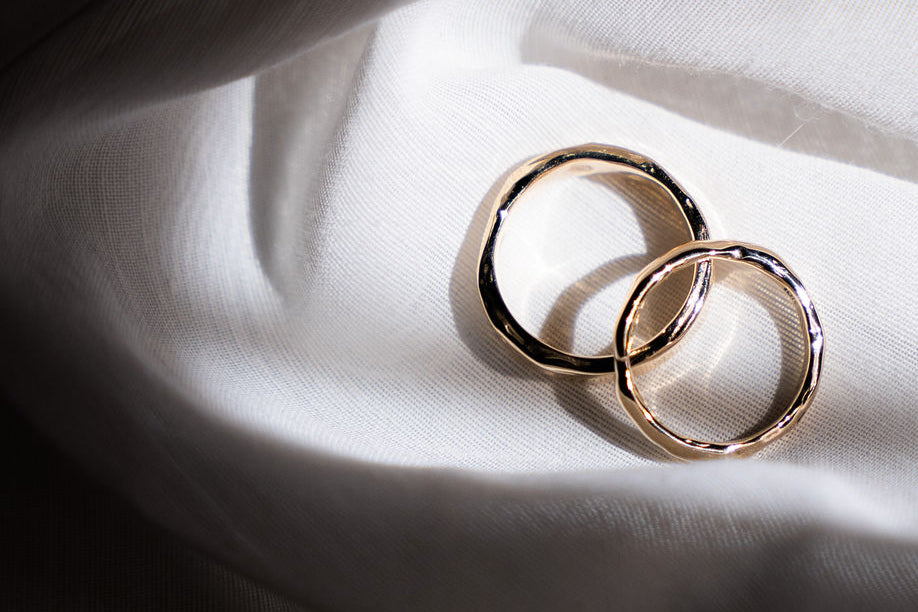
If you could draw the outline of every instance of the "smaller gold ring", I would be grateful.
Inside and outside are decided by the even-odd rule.
[[[618,321],[615,334],[616,375],[618,396],[626,411],[646,437],[671,454],[682,459],[694,459],[727,455],[745,455],[755,452],[784,433],[799,421],[812,401],[819,381],[824,347],[823,331],[811,298],[801,282],[777,256],[766,250],[741,242],[715,241],[696,241],[677,247],[648,265],[638,276]],[[795,300],[802,330],[808,340],[806,363],[803,379],[794,399],[785,411],[773,424],[747,437],[723,443],[698,441],[679,435],[661,423],[647,406],[636,387],[632,371],[631,345],[633,328],[636,316],[649,291],[671,273],[679,269],[714,259],[734,260],[761,270],[777,279]]]
[[[683,218],[691,240],[703,240],[709,237],[708,227],[694,202],[670,175],[651,159],[629,150],[604,144],[591,143],[556,151],[526,162],[508,178],[496,199],[485,235],[479,260],[478,277],[479,294],[486,313],[492,325],[502,337],[532,362],[555,372],[596,375],[612,373],[615,368],[615,356],[585,356],[572,354],[553,347],[533,336],[513,317],[501,295],[497,284],[494,259],[501,230],[511,210],[523,193],[539,180],[560,170],[573,168],[581,175],[599,172],[598,168],[609,167],[611,171],[635,174],[662,187],[676,205]],[[679,311],[662,331],[631,353],[632,363],[639,363],[665,351],[681,338],[699,314],[709,287],[711,276],[709,263],[701,262],[695,268],[691,288]]]

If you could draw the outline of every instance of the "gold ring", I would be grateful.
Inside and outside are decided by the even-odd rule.
[[[781,435],[798,422],[812,401],[819,381],[824,345],[823,331],[810,296],[800,281],[776,255],[765,250],[742,242],[712,241],[697,241],[677,247],[644,268],[635,281],[631,294],[623,309],[617,324],[614,340],[618,396],[625,410],[649,439],[671,454],[683,459],[693,459],[729,455],[744,455],[754,452]],[[638,312],[649,291],[672,272],[690,265],[697,266],[702,262],[710,262],[714,259],[728,259],[747,264],[776,278],[794,299],[797,307],[802,331],[808,340],[806,365],[800,386],[794,399],[777,421],[756,433],[744,438],[722,443],[700,441],[681,436],[663,425],[645,403],[636,387],[632,372],[633,359],[631,353],[632,329]]]
[[[599,375],[615,371],[616,360],[614,356],[585,356],[568,353],[543,342],[531,334],[512,316],[499,291],[496,278],[494,260],[501,229],[513,207],[532,184],[550,174],[565,169],[584,176],[607,170],[603,166],[612,165],[616,171],[633,173],[652,181],[662,187],[676,203],[694,241],[707,239],[709,235],[707,225],[695,204],[669,174],[651,159],[626,149],[594,143],[564,149],[530,160],[510,176],[497,196],[485,235],[479,260],[478,285],[481,301],[493,327],[515,348],[534,363],[555,372]],[[700,312],[710,284],[711,264],[704,260],[696,265],[690,291],[679,311],[662,331],[641,346],[633,349],[629,357],[632,363],[637,364],[666,350],[682,337]]]

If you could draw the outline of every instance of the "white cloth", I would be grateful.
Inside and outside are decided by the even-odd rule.
[[[144,513],[210,552],[303,602],[324,609],[550,609],[909,606],[918,602],[918,423],[915,326],[918,180],[918,12],[910,5],[747,1],[730,5],[584,0],[545,2],[424,1],[399,8],[359,2],[174,2],[92,3],[14,56],[0,74],[0,135],[4,388],[68,452],[125,493]],[[694,195],[718,238],[748,240],[779,253],[809,287],[826,330],[826,369],[815,403],[797,428],[754,459],[690,464],[674,463],[652,447],[624,417],[610,384],[551,378],[515,356],[486,324],[475,288],[475,262],[491,198],[505,173],[529,157],[592,140],[630,148],[654,158]],[[627,285],[639,266],[677,241],[664,210],[640,194],[624,199],[598,183],[570,178],[525,212],[503,245],[501,275],[513,310],[535,330],[558,299],[563,324],[575,324],[574,346],[597,351],[607,344]],[[686,348],[647,368],[645,383],[667,418],[699,435],[737,435],[763,415],[784,380],[793,381],[794,329],[755,276],[723,275]],[[599,266],[603,270],[585,286],[574,282]]]

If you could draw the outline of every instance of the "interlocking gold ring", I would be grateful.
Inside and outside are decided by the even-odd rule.
[[[709,236],[708,228],[698,208],[671,176],[651,159],[626,149],[594,143],[560,150],[534,159],[523,165],[509,177],[497,197],[483,243],[479,261],[478,276],[479,293],[487,315],[495,329],[514,347],[530,360],[543,367],[558,372],[584,374],[608,374],[615,370],[615,356],[584,356],[568,353],[543,342],[524,329],[511,314],[498,289],[494,260],[500,232],[512,208],[531,185],[540,179],[563,168],[585,175],[614,170],[639,175],[661,186],[677,204],[691,236],[690,240],[706,240]],[[636,364],[664,351],[681,338],[699,314],[710,284],[711,264],[705,261],[696,266],[690,291],[680,310],[662,331],[641,346],[631,350],[630,361]]]
[[[614,339],[618,396],[626,411],[649,439],[671,454],[684,459],[692,459],[728,455],[744,455],[754,452],[784,433],[802,417],[812,400],[819,381],[824,345],[823,331],[811,299],[801,282],[776,255],[766,250],[741,242],[713,241],[698,241],[677,247],[648,265],[638,276],[618,321]],[[631,342],[633,325],[643,301],[651,289],[676,270],[703,262],[709,262],[714,259],[725,259],[737,261],[763,271],[777,279],[795,300],[803,332],[808,340],[806,365],[803,378],[795,398],[777,421],[757,433],[744,438],[722,443],[698,441],[679,435],[662,424],[647,406],[636,387],[632,372]]]

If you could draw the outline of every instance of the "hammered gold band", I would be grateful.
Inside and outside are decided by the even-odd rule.
[[[707,227],[696,205],[675,181],[652,160],[628,150],[601,144],[588,144],[557,151],[534,159],[520,167],[508,178],[496,199],[483,242],[478,268],[478,290],[485,312],[495,330],[518,351],[538,365],[554,372],[596,375],[614,373],[619,401],[644,435],[671,455],[683,459],[693,459],[750,454],[779,437],[800,420],[812,401],[819,382],[824,346],[823,331],[810,296],[798,278],[777,255],[765,249],[741,242],[709,241]],[[612,171],[635,173],[661,186],[677,205],[692,238],[646,266],[638,275],[616,325],[613,355],[591,357],[571,354],[546,344],[525,330],[510,313],[498,287],[494,261],[501,230],[512,208],[527,189],[538,180],[561,169],[581,175]],[[802,330],[807,340],[807,353],[803,377],[794,399],[775,422],[749,436],[725,442],[700,441],[681,435],[664,425],[643,399],[634,382],[633,366],[665,351],[681,339],[699,314],[710,286],[713,263],[716,259],[732,260],[750,266],[775,278],[795,301]],[[690,266],[694,268],[692,286],[677,315],[652,340],[634,348],[632,334],[637,316],[649,292],[673,272]]]
[[[508,342],[527,358],[542,367],[556,372],[595,375],[612,373],[615,368],[614,356],[587,356],[571,354],[541,341],[526,330],[511,314],[500,293],[498,286],[494,262],[501,231],[513,208],[532,185],[545,177],[562,172],[583,176],[603,172],[624,172],[636,174],[662,187],[679,209],[690,235],[690,240],[703,240],[709,237],[707,225],[694,202],[666,171],[649,158],[622,148],[593,143],[560,150],[534,159],[524,164],[508,178],[495,201],[479,259],[478,278],[479,293],[487,315],[493,326]],[[639,363],[666,350],[682,337],[698,315],[710,285],[711,269],[710,263],[702,262],[695,269],[691,288],[680,310],[660,332],[643,345],[635,348],[631,356],[633,363]]]
[[[744,455],[752,453],[777,438],[799,421],[812,401],[820,376],[824,343],[823,331],[811,298],[795,274],[773,253],[746,243],[721,241],[698,241],[677,247],[644,268],[635,281],[630,296],[626,302],[617,324],[614,343],[615,348],[617,392],[620,402],[645,436],[671,454],[683,459],[693,459],[729,455]],[[695,440],[678,434],[661,423],[652,410],[647,406],[635,384],[632,367],[633,361],[629,355],[632,333],[636,317],[648,293],[670,274],[684,267],[710,261],[714,259],[727,259],[751,266],[774,277],[792,297],[797,308],[802,331],[807,340],[807,350],[803,377],[794,399],[775,422],[758,432],[744,438],[721,443]]]

